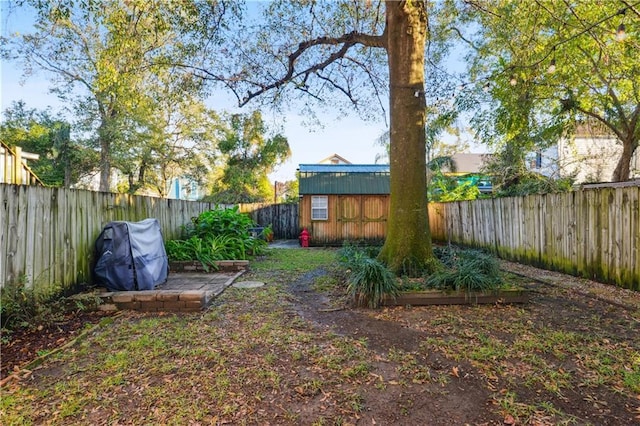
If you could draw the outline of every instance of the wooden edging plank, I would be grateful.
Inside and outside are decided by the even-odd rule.
[[[410,305],[414,306],[435,305],[470,304],[494,304],[527,303],[529,300],[529,292],[525,290],[502,290],[502,291],[486,293],[476,292],[464,292],[422,291],[401,293],[397,298],[387,298],[381,303],[385,306],[399,306]]]

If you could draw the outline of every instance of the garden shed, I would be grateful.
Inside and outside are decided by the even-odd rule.
[[[299,228],[307,228],[311,236],[310,245],[341,245],[345,240],[354,241],[381,242],[385,238],[389,208],[390,180],[389,165],[321,164],[300,164],[299,169]]]

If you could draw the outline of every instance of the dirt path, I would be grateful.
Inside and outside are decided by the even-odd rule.
[[[527,383],[537,381],[525,372],[516,373],[522,382],[495,377],[464,356],[445,357],[438,347],[427,347],[424,342],[435,335],[425,323],[438,323],[446,311],[463,317],[467,315],[478,323],[493,321],[491,316],[521,312],[516,315],[535,329],[558,330],[559,335],[575,336],[594,334],[605,342],[615,340],[640,356],[637,337],[640,315],[640,294],[594,282],[523,265],[505,262],[504,269],[532,279],[527,285],[533,293],[532,302],[525,306],[511,307],[436,307],[390,308],[377,311],[335,307],[342,302],[333,295],[311,290],[313,282],[327,272],[321,269],[308,273],[288,287],[296,310],[303,318],[340,335],[366,340],[368,348],[377,353],[376,369],[390,381],[398,380],[398,362],[390,362],[398,353],[410,358],[429,372],[430,382],[417,381],[397,387],[389,387],[382,400],[377,392],[367,394],[367,406],[374,407],[371,416],[383,424],[428,424],[432,425],[491,424],[521,424],[505,410],[505,395],[517,395],[521,411],[529,413],[525,424],[554,424],[555,420],[544,409],[536,410],[549,397],[556,402],[549,404],[565,415],[557,416],[581,424],[640,424],[640,396],[596,386],[585,385],[580,365],[568,360],[561,362],[541,348],[543,362],[560,374],[568,376],[563,382],[566,389],[548,392],[543,382],[534,387]],[[518,337],[507,327],[488,330],[487,338],[513,343]],[[474,322],[468,333],[470,340],[476,332]],[[445,339],[454,338],[456,331],[449,331]],[[518,366],[506,360],[502,366]],[[439,330],[434,330],[435,334],[443,338]],[[629,348],[626,342],[634,342]]]
[[[366,340],[368,348],[377,353],[377,361],[373,364],[387,382],[403,384],[399,386],[389,386],[382,399],[377,391],[366,393],[367,404],[369,416],[382,424],[401,424],[412,425],[419,424],[442,425],[485,424],[501,424],[502,420],[491,407],[491,394],[483,385],[482,381],[471,373],[467,365],[461,367],[434,353],[425,356],[420,350],[421,343],[428,337],[428,333],[410,328],[399,322],[382,320],[371,316],[369,311],[357,309],[335,307],[336,302],[331,297],[311,289],[314,280],[327,273],[323,268],[305,275],[289,286],[298,313],[306,320],[314,323],[320,327],[350,338]],[[412,383],[403,383],[395,362],[389,362],[390,354],[413,358],[419,365],[428,366],[430,376],[452,378],[448,383],[435,383],[418,378]],[[454,366],[459,376],[461,371],[467,371],[461,378],[453,376]]]

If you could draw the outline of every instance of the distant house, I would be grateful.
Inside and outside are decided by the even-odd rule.
[[[491,156],[490,154],[474,153],[457,153],[450,156],[455,166],[454,171],[446,168],[442,171],[445,176],[457,177],[458,185],[468,182],[477,186],[481,193],[491,193],[493,189],[491,181],[488,176],[483,176],[484,168]]]
[[[330,156],[320,161],[319,164],[353,164],[341,156],[335,153]]]
[[[339,245],[345,240],[374,242],[384,240],[386,233],[389,208],[390,180],[389,165],[319,164],[300,164],[299,169],[299,227],[306,228],[311,233],[311,245]]]
[[[587,182],[607,182],[612,180],[613,173],[622,151],[622,145],[610,131],[600,124],[594,123],[580,124],[576,129],[575,135],[571,138],[561,138],[557,144],[545,150],[535,153],[531,153],[528,158],[530,170],[538,172],[546,176],[555,177],[574,177],[575,183],[579,184]],[[631,161],[631,178],[640,177],[640,152],[636,151]]]
[[[205,188],[201,187],[198,183],[190,179],[182,177],[176,177],[171,180],[168,193],[165,198],[195,201],[199,200],[206,195]]]

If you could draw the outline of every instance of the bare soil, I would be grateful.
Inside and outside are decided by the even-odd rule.
[[[640,395],[603,387],[585,388],[577,366],[568,361],[557,366],[558,371],[569,370],[571,383],[559,393],[549,393],[538,387],[523,384],[516,389],[521,410],[529,414],[519,419],[507,414],[507,410],[497,406],[501,398],[495,395],[514,391],[506,391],[508,380],[486,376],[467,360],[447,358],[436,350],[425,354],[424,341],[433,335],[433,329],[417,325],[441,320],[443,311],[472,317],[478,313],[476,308],[467,306],[449,306],[395,307],[374,311],[363,309],[334,310],[329,308],[336,303],[331,298],[310,289],[314,279],[325,271],[319,270],[306,275],[289,287],[297,302],[298,313],[306,319],[340,334],[358,339],[366,339],[368,347],[387,359],[389,353],[398,350],[416,356],[420,363],[429,367],[431,376],[447,376],[452,381],[445,385],[427,385],[417,381],[418,386],[390,387],[383,397],[374,391],[366,396],[369,406],[387,407],[387,410],[374,410],[377,414],[376,420],[381,424],[477,425],[512,424],[552,425],[561,419],[576,424],[612,425],[640,424]],[[502,262],[502,269],[522,276],[524,285],[533,293],[531,302],[523,306],[496,306],[496,310],[522,309],[542,327],[556,328],[564,333],[597,333],[605,343],[611,340],[634,342],[629,349],[640,357],[638,334],[640,327],[640,294],[608,285],[511,262]],[[536,413],[535,406],[552,400],[555,408],[566,414],[557,418],[549,416],[547,412]],[[496,338],[504,338],[507,330],[493,329]],[[551,365],[557,361],[552,355],[547,355]]]
[[[25,328],[14,331],[8,336],[3,336],[0,352],[0,379],[4,379],[10,374],[18,370],[35,359],[71,341],[85,328],[98,323],[104,318],[114,314],[110,312],[79,310],[74,310],[65,313],[62,318],[52,323],[31,328]]]

